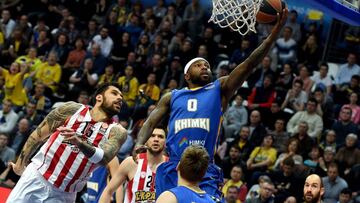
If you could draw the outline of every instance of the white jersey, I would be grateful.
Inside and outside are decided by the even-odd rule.
[[[139,154],[138,164],[137,167],[136,172],[132,180],[130,180],[127,184],[126,190],[125,193],[124,203],[150,203],[155,202],[155,177],[156,173],[152,171],[148,164],[146,153],[141,153],[143,154]],[[166,156],[165,160],[166,162],[168,158]]]
[[[70,143],[63,141],[64,138],[59,131],[55,131],[41,148],[37,154],[33,157],[32,161],[36,168],[45,179],[51,184],[62,191],[69,192],[77,192],[81,191],[86,183],[90,173],[97,167],[97,165],[89,161],[87,157],[80,151],[78,147]],[[102,142],[107,140],[111,128],[116,124],[109,120],[109,122],[97,122],[91,119],[90,108],[82,105],[76,113],[66,120],[63,126],[71,128],[80,136],[90,144],[96,147]]]

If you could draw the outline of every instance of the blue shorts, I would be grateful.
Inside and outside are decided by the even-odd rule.
[[[155,183],[156,193],[156,198],[158,198],[162,192],[168,190],[177,186],[177,181],[178,181],[176,169],[178,162],[170,161],[169,162],[165,162],[158,166],[156,173]],[[209,164],[208,170],[203,178],[202,182],[200,184],[200,188],[210,195],[218,199],[222,199],[222,193],[219,188],[223,185],[223,173],[220,167],[214,164]]]

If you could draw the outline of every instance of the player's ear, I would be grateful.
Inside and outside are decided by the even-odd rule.
[[[99,94],[97,96],[96,94],[95,100],[96,98],[96,102],[100,102],[100,104],[103,100],[103,95]]]
[[[188,73],[187,72],[184,76],[185,81],[191,80],[190,79],[190,74]]]

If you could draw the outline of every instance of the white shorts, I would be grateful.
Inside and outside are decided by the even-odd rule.
[[[36,169],[31,162],[26,168],[24,172],[19,180],[16,185],[11,192],[6,202],[7,203],[30,203],[28,202],[35,203],[45,202],[54,203],[64,203],[64,202],[68,203],[75,202],[76,198],[76,193],[71,193],[62,191],[55,187],[46,180],[43,177]]]

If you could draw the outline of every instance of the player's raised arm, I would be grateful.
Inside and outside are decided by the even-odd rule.
[[[112,177],[110,181],[105,188],[101,195],[100,200],[99,198],[99,203],[110,203],[113,194],[119,187],[121,185],[128,179],[128,175],[131,169],[135,169],[134,168],[133,166],[134,164],[136,169],[136,165],[135,163],[131,157],[129,157],[123,161],[120,165],[116,171],[116,172]]]
[[[169,111],[170,107],[171,95],[171,91],[163,96],[162,97],[156,107],[149,116],[140,130],[139,134],[138,135],[137,142],[135,147],[142,146],[144,145],[151,135],[153,131],[156,126],[161,120]]]
[[[68,102],[51,111],[45,118],[38,126],[35,131],[32,132],[26,142],[17,160],[16,164],[12,163],[11,164],[15,173],[21,175],[28,163],[32,155],[37,149],[41,145],[45,142],[48,138],[59,126],[63,125],[67,118],[75,113],[79,109],[81,105],[77,103],[73,102]]]
[[[240,88],[242,84],[247,78],[253,70],[262,60],[268,53],[269,49],[270,49],[272,44],[276,39],[281,29],[285,23],[287,18],[288,10],[284,9],[280,18],[280,14],[278,14],[278,20],[276,24],[273,28],[271,33],[262,43],[259,47],[255,49],[247,59],[236,67],[230,74],[229,76],[224,77],[220,79],[222,88],[223,94],[228,101],[231,98],[236,90]]]

